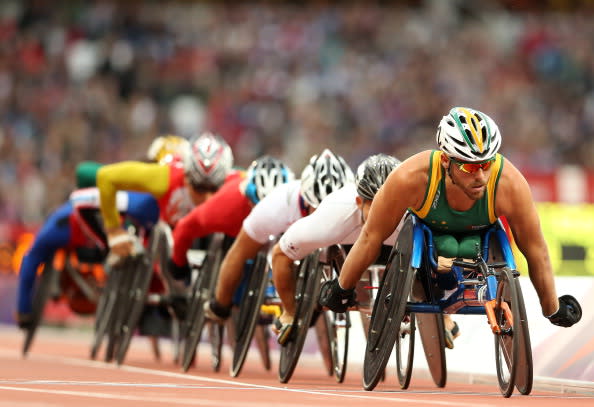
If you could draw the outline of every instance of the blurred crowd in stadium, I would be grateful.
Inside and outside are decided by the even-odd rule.
[[[299,172],[309,156],[325,145],[344,156],[353,167],[370,154],[384,152],[403,159],[420,149],[433,148],[436,127],[442,115],[455,105],[470,105],[490,114],[498,123],[505,140],[502,151],[521,168],[547,171],[565,163],[594,168],[594,28],[591,12],[513,12],[496,2],[425,1],[383,4],[312,2],[302,5],[286,2],[29,1],[1,1],[0,6],[0,217],[0,238],[6,238],[8,222],[20,222],[26,227],[39,225],[50,210],[63,201],[74,185],[73,167],[83,159],[105,162],[142,158],[151,140],[160,133],[175,133],[186,136],[203,127],[219,132],[234,148],[237,164],[244,166],[263,152],[280,157]]]

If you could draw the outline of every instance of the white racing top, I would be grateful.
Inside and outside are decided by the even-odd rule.
[[[281,234],[292,224],[303,216],[299,202],[301,181],[295,180],[288,183],[282,184],[276,187],[254,207],[250,213],[243,222],[243,228],[249,237],[262,244],[268,242],[270,236],[278,237]]]
[[[280,249],[292,260],[300,260],[318,248],[326,247],[336,244],[354,244],[360,233],[363,225],[362,213],[356,203],[357,192],[354,184],[348,184],[324,198],[318,208],[310,215],[298,220],[289,227],[279,241]],[[399,229],[398,227],[387,240],[383,241],[385,245],[393,246]]]

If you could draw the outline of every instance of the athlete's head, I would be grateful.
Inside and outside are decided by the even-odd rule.
[[[400,164],[400,161],[394,157],[383,154],[378,154],[369,157],[360,164],[357,170],[355,182],[358,195],[363,199],[371,201],[379,189],[383,184],[392,170]]]
[[[155,138],[149,147],[147,154],[147,160],[161,164],[177,163],[181,163],[189,148],[190,144],[185,138],[173,135],[163,135]]]
[[[481,162],[489,160],[493,158],[501,146],[501,136],[497,125],[490,117],[483,113],[473,109],[462,107],[453,107],[447,115],[443,117],[437,129],[436,140],[439,147],[448,157],[464,162]]]
[[[295,179],[293,173],[284,163],[277,159],[269,156],[263,156],[252,162],[247,171],[247,183],[245,192],[247,196],[253,204],[257,204],[262,199],[277,186]]]
[[[342,157],[336,155],[327,148],[321,154],[312,156],[309,163],[304,169],[301,174],[301,195],[307,204],[313,208],[317,208],[320,203],[326,196],[342,187],[347,183],[354,182],[354,176],[351,169]]]
[[[222,185],[226,177],[232,168],[233,164],[233,155],[231,149],[222,137],[213,134],[209,132],[205,132],[190,140],[190,147],[184,161],[184,167],[186,176],[192,187],[196,190],[208,190],[215,191]]]

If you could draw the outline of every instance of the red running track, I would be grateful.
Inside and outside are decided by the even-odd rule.
[[[20,352],[22,335],[14,326],[0,328],[0,406],[21,407],[56,406],[114,407],[133,406],[172,406],[181,405],[229,407],[316,406],[335,407],[358,407],[366,403],[372,403],[374,407],[402,405],[409,406],[449,406],[454,407],[499,406],[594,406],[594,386],[573,394],[564,393],[553,386],[547,391],[541,390],[537,382],[532,396],[522,396],[516,393],[508,400],[500,396],[495,377],[489,382],[468,384],[451,377],[445,389],[438,389],[428,380],[414,376],[407,391],[400,391],[395,376],[389,377],[372,392],[363,391],[361,384],[360,366],[350,366],[344,383],[340,384],[324,373],[322,362],[313,356],[304,357],[288,384],[279,383],[276,372],[277,354],[273,355],[273,370],[266,372],[257,357],[249,357],[240,376],[234,379],[228,375],[230,354],[227,349],[221,371],[215,374],[210,367],[209,356],[201,353],[198,366],[185,373],[172,363],[168,347],[163,350],[163,362],[155,361],[144,338],[134,338],[125,366],[120,367],[102,362],[89,360],[88,355],[91,336],[89,332],[41,329],[27,358],[23,359]]]

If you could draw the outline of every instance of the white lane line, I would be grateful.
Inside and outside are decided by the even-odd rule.
[[[103,362],[59,356],[36,354],[29,357],[31,359],[36,359],[45,360],[54,363],[60,363],[65,365],[91,367],[113,370],[120,370],[137,373],[195,381],[222,384],[232,386],[240,386],[245,388],[284,391],[314,395],[320,395],[374,401],[387,401],[395,403],[414,404],[425,404],[430,403],[434,405],[449,406],[490,407],[496,404],[456,401],[449,401],[430,399],[423,399],[407,397],[400,397],[391,392],[375,392],[375,394],[390,394],[390,398],[359,394],[332,393],[334,392],[291,388],[278,386],[259,385],[235,380],[220,379],[181,373],[171,372],[125,365],[118,366],[114,364],[108,364]],[[101,397],[111,398],[111,394],[97,393]],[[0,348],[0,355],[5,355],[9,350]],[[90,395],[90,393],[84,392],[80,392],[80,396]],[[16,390],[17,389],[7,386],[1,387]],[[14,356],[14,350],[10,350],[10,355]],[[155,400],[152,397],[141,400]],[[370,394],[366,391],[360,390],[361,393]],[[32,389],[36,391],[46,391],[41,389]],[[192,401],[197,404],[197,400]]]

